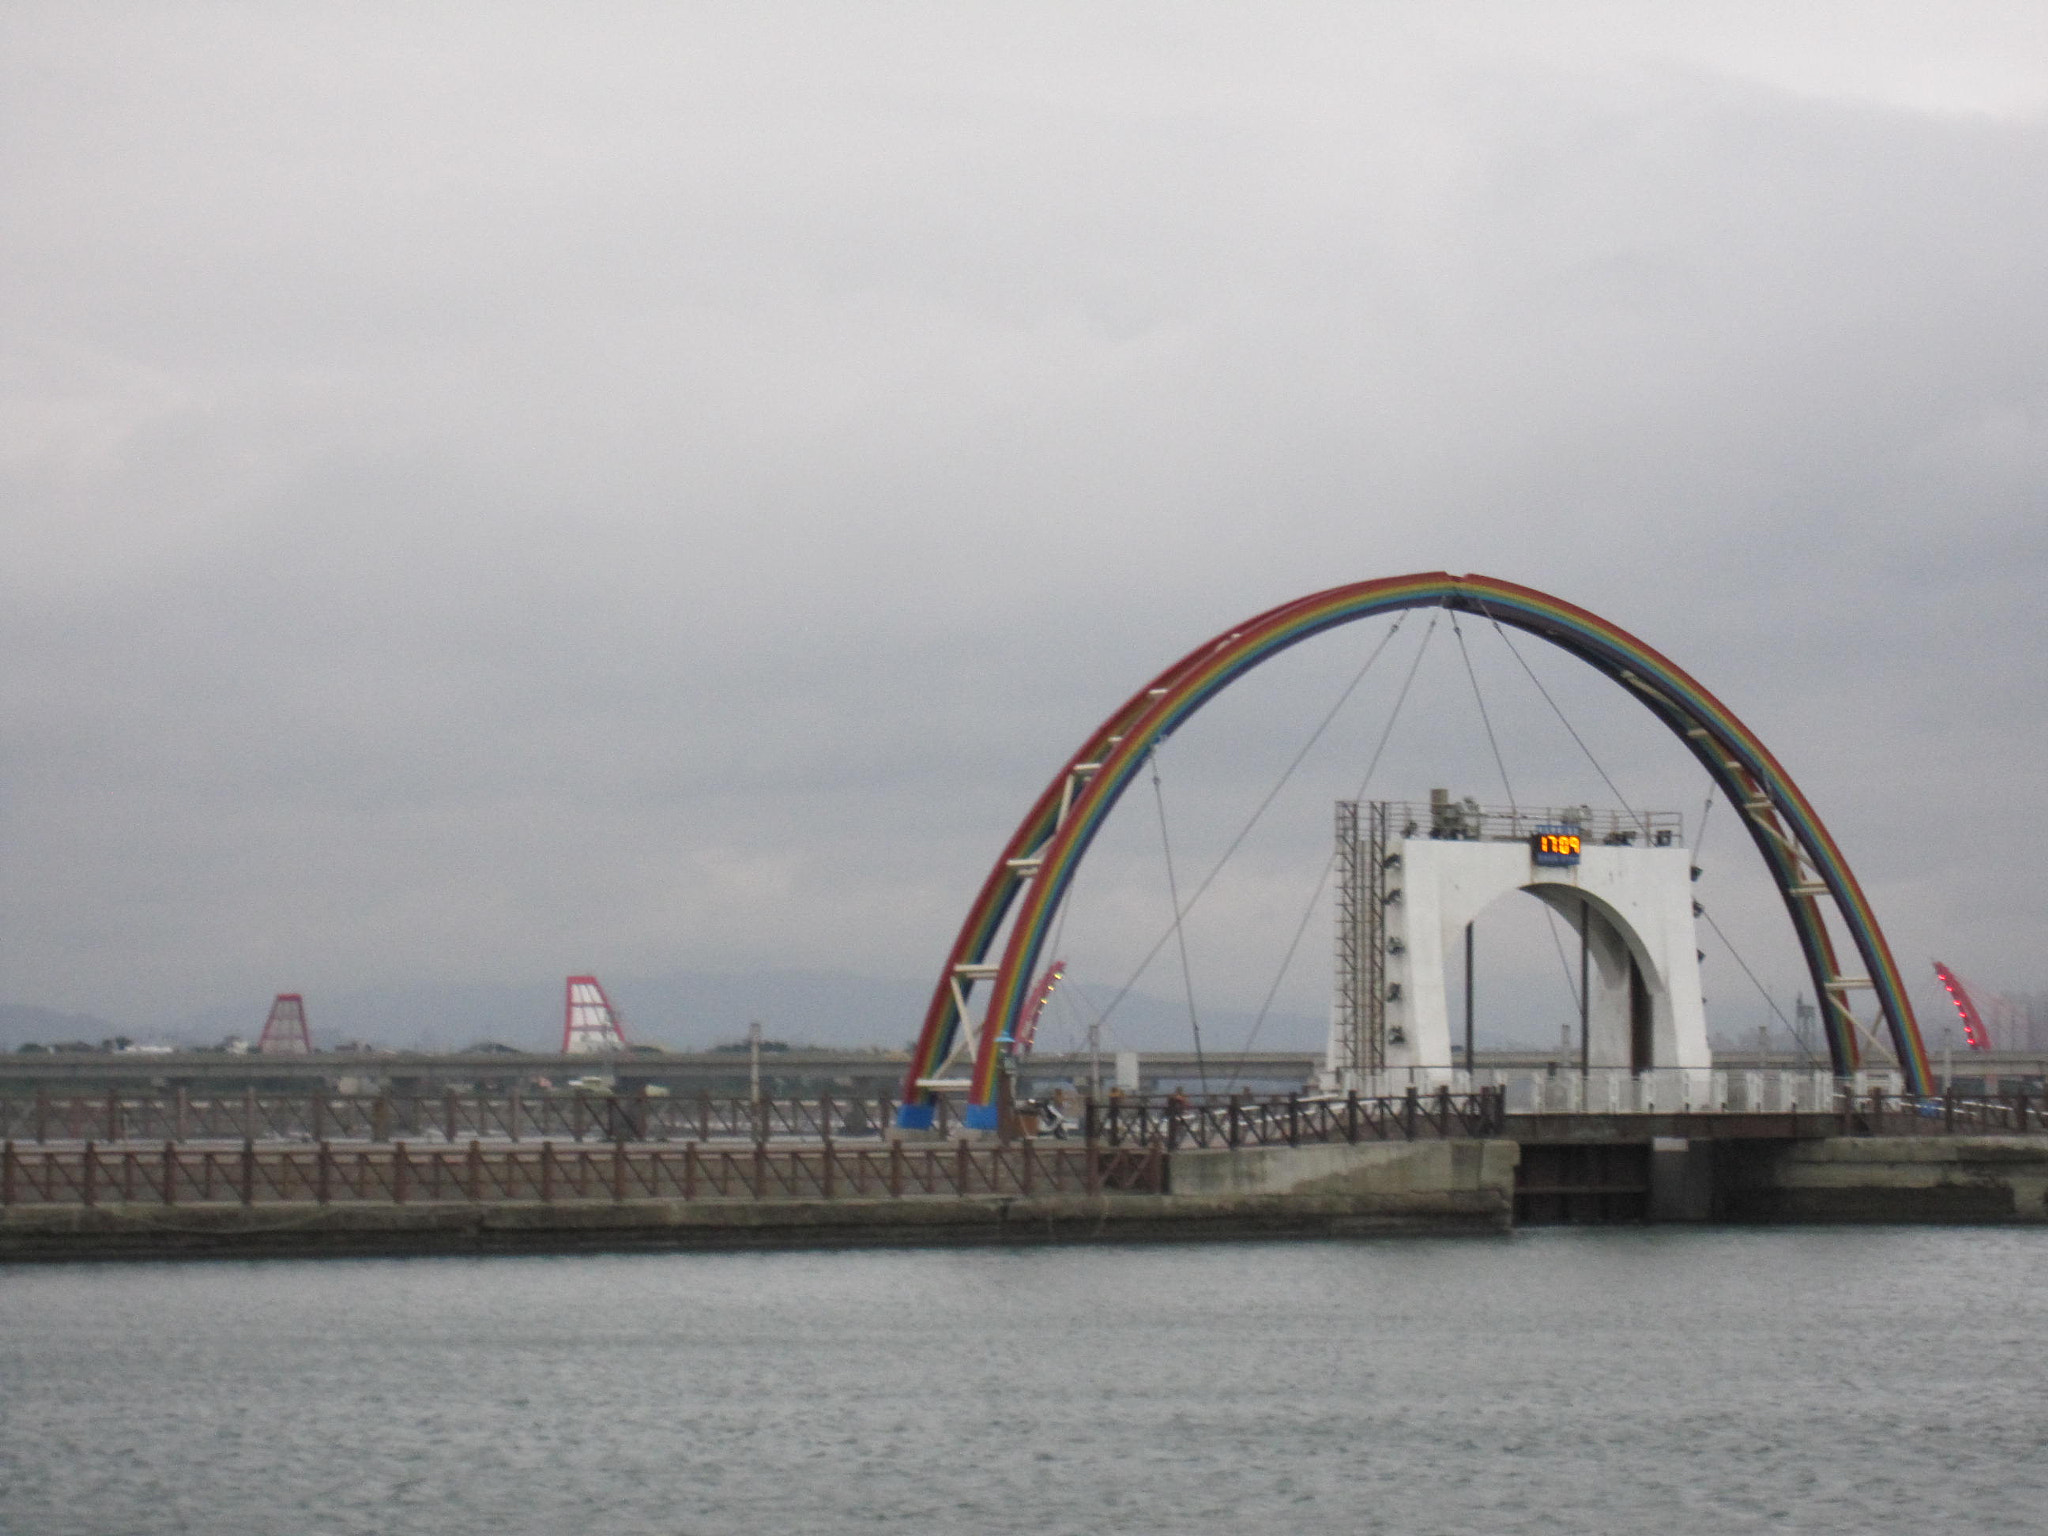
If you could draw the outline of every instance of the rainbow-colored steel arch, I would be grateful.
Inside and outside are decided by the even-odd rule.
[[[1095,834],[1153,748],[1220,690],[1271,657],[1327,629],[1392,611],[1435,606],[1477,614],[1543,638],[1624,685],[1691,750],[1745,821],[1783,897],[1821,1000],[1834,1071],[1846,1075],[1860,1062],[1858,1024],[1847,997],[1855,990],[1873,991],[1908,1093],[1926,1094],[1932,1078],[1906,989],[1875,917],[1832,836],[1777,759],[1739,719],[1681,668],[1619,627],[1559,598],[1494,578],[1432,571],[1335,587],[1268,610],[1190,652],[1151,681],[1097,728],[1038,798],[1009,841],[967,915],[939,980],[905,1081],[898,1121],[908,1128],[931,1124],[938,1076],[955,1053],[972,988],[985,979],[994,989],[977,1038],[966,1116],[970,1127],[994,1128],[998,1040],[1013,1032],[1054,916]],[[1866,969],[1861,977],[1842,972],[1820,899],[1831,900]],[[1014,904],[1017,909],[998,961],[987,956]]]

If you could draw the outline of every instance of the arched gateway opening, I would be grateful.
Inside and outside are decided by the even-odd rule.
[[[1575,938],[1577,1027],[1571,1053],[1583,1072],[1681,1074],[1679,1099],[1701,1100],[1711,1066],[1696,945],[1690,852],[1682,843],[1676,815],[1594,813],[1589,807],[1481,809],[1471,800],[1459,806],[1440,791],[1429,806],[1382,801],[1338,803],[1338,991],[1326,1057],[1325,1088],[1374,1096],[1456,1085],[1460,1058],[1451,992],[1461,959],[1469,981],[1471,927],[1484,911],[1521,892],[1535,898],[1563,918]]]
[[[1491,577],[1432,572],[1354,583],[1321,591],[1261,613],[1189,652],[1132,696],[1080,745],[1021,820],[971,905],[940,976],[904,1083],[899,1122],[910,1129],[930,1125],[939,1092],[964,1087],[969,1126],[994,1129],[1001,1039],[1014,1036],[1055,914],[1092,839],[1153,748],[1220,691],[1273,656],[1328,629],[1397,610],[1440,606],[1530,633],[1564,650],[1625,688],[1690,750],[1745,823],[1783,899],[1816,989],[1835,1073],[1854,1072],[1867,1045],[1892,1056],[1909,1093],[1926,1094],[1931,1080],[1917,1024],[1884,936],[1844,857],[1803,793],[1754,733],[1689,674],[1625,630],[1561,599]],[[986,982],[986,1007],[975,1025],[970,1004]],[[1845,965],[1838,953],[1838,933],[1856,960]]]

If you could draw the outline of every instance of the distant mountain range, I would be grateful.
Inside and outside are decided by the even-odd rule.
[[[681,972],[660,976],[601,976],[632,1041],[694,1051],[743,1038],[749,1021],[760,1020],[766,1037],[799,1045],[907,1047],[918,1031],[929,996],[929,983],[864,977],[843,973],[790,970],[746,973]],[[521,985],[433,985],[373,988],[305,996],[308,1020],[317,1048],[357,1041],[400,1049],[451,1050],[486,1041],[522,1048],[556,1050],[562,1036],[563,982],[558,980]],[[213,1045],[231,1035],[253,1042],[260,1033],[271,999],[256,997],[157,1021],[121,1022],[27,1005],[0,1005],[0,1049],[12,1050],[25,1042],[101,1041],[122,1034],[150,1044]],[[1105,1030],[1104,1048],[1186,1049],[1192,1040],[1185,1005],[1134,991],[1116,1008]],[[1056,997],[1041,1027],[1040,1048],[1048,1050],[1081,1049],[1091,1006],[1104,1002],[1073,986]],[[1258,1030],[1257,1047],[1279,1049],[1322,1045],[1327,1025],[1320,1019],[1275,1014]],[[1203,1045],[1219,1053],[1242,1050],[1253,1021],[1249,1015],[1220,1010],[1202,1015]]]
[[[24,1042],[52,1044],[81,1042],[96,1046],[113,1037],[129,1032],[98,1016],[63,1012],[30,1005],[0,1004],[0,1049],[12,1050]]]

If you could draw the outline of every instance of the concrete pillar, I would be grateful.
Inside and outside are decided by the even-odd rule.
[[[1384,1010],[1388,1034],[1386,1082],[1357,1085],[1367,1092],[1399,1092],[1411,1085],[1426,1092],[1454,1081],[1449,976],[1462,955],[1464,927],[1500,896],[1519,890],[1534,894],[1586,935],[1589,960],[1590,1064],[1594,1069],[1679,1071],[1690,1075],[1663,1086],[1659,1099],[1705,1103],[1710,1063],[1699,977],[1688,851],[1682,848],[1591,847],[1583,851],[1579,865],[1565,868],[1537,867],[1526,843],[1441,840],[1411,837],[1402,840],[1388,870]],[[1330,1064],[1338,1067],[1334,1025]],[[1576,1027],[1571,1051],[1576,1066]]]
[[[1651,1145],[1649,1219],[1653,1222],[1704,1222],[1713,1218],[1713,1157],[1715,1145],[1711,1140],[1659,1137]]]

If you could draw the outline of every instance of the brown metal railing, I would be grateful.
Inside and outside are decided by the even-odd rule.
[[[242,1143],[373,1147],[437,1142],[444,1148],[477,1140],[490,1149],[539,1143],[659,1145],[885,1143],[897,1108],[891,1097],[764,1098],[573,1093],[487,1095],[450,1091],[435,1095],[234,1094],[223,1096],[38,1095],[0,1100],[0,1138],[20,1145],[160,1148],[164,1144],[232,1149]],[[1442,1088],[1382,1096],[1114,1095],[1070,1111],[1102,1144],[1202,1148],[1498,1136],[1506,1129],[1507,1089],[1485,1086],[1467,1093]],[[1842,1091],[1831,1110],[1840,1134],[2036,1134],[2048,1131],[2048,1096],[2018,1091],[2002,1099],[1926,1098]],[[943,1141],[958,1131],[957,1105],[941,1098],[934,1129]]]
[[[1046,1146],[1031,1141],[977,1146],[963,1139],[950,1145],[820,1146],[800,1150],[685,1143],[678,1147],[560,1146],[550,1141],[517,1150],[470,1141],[467,1147],[336,1149],[330,1142],[307,1148],[194,1149],[168,1140],[159,1148],[26,1149],[0,1142],[0,1206],[207,1205],[463,1202],[810,1200],[1165,1192],[1167,1163],[1162,1148]]]
[[[241,1094],[194,1096],[182,1091],[162,1096],[106,1094],[0,1098],[0,1139],[39,1145],[275,1142],[380,1144],[431,1139],[450,1145],[472,1139],[516,1144],[548,1140],[618,1142],[881,1140],[894,1118],[894,1099],[826,1096],[799,1099],[583,1093],[487,1095],[449,1091],[434,1095]],[[944,1136],[956,1128],[952,1106],[942,1103],[936,1129]]]
[[[491,1096],[450,1090],[438,1095],[345,1096],[322,1094],[134,1097],[115,1093],[0,1100],[0,1139],[41,1146],[93,1143],[103,1147],[256,1143],[385,1145],[437,1141],[446,1147],[473,1140],[493,1146],[546,1141],[647,1144],[883,1142],[894,1121],[896,1103],[891,1098],[765,1098],[575,1093]],[[1217,1147],[1497,1135],[1503,1123],[1504,1094],[1496,1087],[1458,1094],[1446,1089],[1385,1097],[1118,1095],[1075,1110],[1105,1144]],[[942,1140],[958,1129],[957,1106],[942,1097],[933,1129]]]

